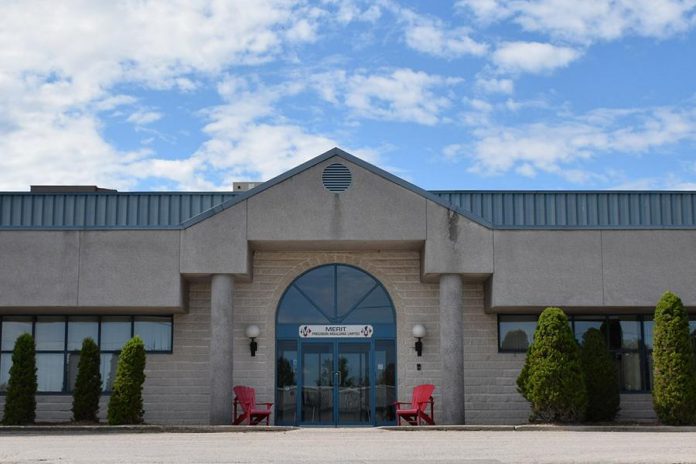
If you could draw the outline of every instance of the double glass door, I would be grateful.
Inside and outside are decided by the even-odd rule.
[[[304,425],[370,425],[374,423],[374,393],[370,354],[370,342],[331,341],[311,342],[307,341],[300,344],[301,358],[301,395],[298,403],[299,409],[300,423]]]

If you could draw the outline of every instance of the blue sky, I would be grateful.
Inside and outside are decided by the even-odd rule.
[[[233,0],[169,2],[11,1],[0,4],[0,190],[26,190],[30,184],[96,184],[121,190],[226,190],[234,181],[266,180],[337,145],[426,189],[696,189],[696,0],[460,0],[449,2]]]

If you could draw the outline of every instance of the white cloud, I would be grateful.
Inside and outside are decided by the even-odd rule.
[[[486,53],[487,49],[487,45],[477,42],[469,37],[470,30],[464,28],[446,29],[442,24],[433,21],[413,24],[407,27],[405,33],[405,38],[407,45],[415,50],[428,54],[445,58],[454,58],[466,55],[480,56]]]
[[[627,35],[660,38],[666,38],[686,31],[694,27],[696,15],[696,0],[506,0],[458,0],[457,5],[460,9],[472,12],[476,18],[484,24],[505,19],[512,20],[527,31],[547,34],[555,38],[583,43],[588,43],[604,40],[614,40]]]
[[[244,79],[229,77],[217,87],[225,103],[206,111],[207,124],[202,131],[210,137],[192,157],[191,164],[181,169],[190,168],[196,175],[182,177],[179,184],[182,189],[201,188],[186,183],[187,179],[220,177],[215,182],[214,188],[231,188],[233,181],[244,179],[249,180],[267,180],[339,144],[332,136],[308,130],[300,124],[295,124],[281,117],[276,106],[281,99],[297,94],[304,90],[304,86],[293,82],[274,87],[252,86]],[[375,151],[367,148],[344,148],[374,163],[379,161]]]
[[[537,73],[541,73],[550,71],[554,69],[566,66],[580,56],[580,52],[572,48],[552,45],[552,44],[536,42],[507,42],[500,44],[491,57],[493,62],[500,70],[514,73],[518,72]]]
[[[315,41],[317,28],[325,12],[301,2],[286,0],[241,0],[224,2],[202,0],[93,2],[86,0],[74,0],[47,4],[39,1],[5,2],[0,8],[0,151],[0,184],[7,189],[25,189],[31,183],[98,183],[115,188],[130,188],[141,178],[152,175],[178,182],[198,183],[183,178],[205,162],[194,156],[189,159],[169,161],[160,159],[151,151],[120,151],[103,139],[102,113],[136,103],[136,98],[114,91],[119,86],[129,84],[147,88],[191,91],[197,87],[199,79],[215,78],[232,65],[261,63],[280,57],[293,43]],[[137,111],[128,117],[131,122],[142,125],[155,121],[160,116],[156,112]]]
[[[445,158],[450,161],[455,160],[461,156],[465,151],[465,146],[462,144],[449,144],[443,148],[442,152]]]
[[[472,30],[466,27],[451,27],[438,18],[421,15],[392,1],[384,0],[382,3],[385,8],[393,13],[398,23],[402,25],[406,45],[415,50],[424,53],[443,58],[456,58],[467,55],[476,56],[483,56],[489,48],[485,43],[478,42],[470,37]]]
[[[442,151],[446,159],[468,159],[471,163],[470,171],[488,175],[514,171],[526,176],[534,176],[538,171],[556,174],[572,182],[583,183],[607,177],[578,168],[583,162],[612,154],[622,154],[632,156],[666,150],[670,147],[683,142],[696,142],[696,110],[692,108],[659,107],[661,108],[611,110],[600,109],[582,115],[562,117],[556,114],[554,122],[541,122],[511,126],[483,125],[473,130],[474,140],[471,144],[449,145]]]
[[[514,82],[510,79],[500,79],[479,77],[476,81],[476,87],[486,93],[490,93],[511,94],[514,92]]]
[[[451,104],[447,97],[437,95],[433,89],[454,84],[459,80],[406,69],[398,69],[388,75],[355,75],[349,80],[346,104],[358,114],[364,117],[400,121],[410,121],[428,125],[435,125],[439,120],[439,113]]]
[[[146,125],[157,121],[161,119],[163,115],[161,113],[153,111],[138,110],[129,115],[127,121],[132,123],[136,125]]]
[[[95,184],[112,187],[125,188],[132,187],[135,183],[130,166],[152,154],[147,151],[119,152],[103,140],[97,123],[93,117],[78,115],[53,117],[35,113],[33,121],[22,121],[20,130],[3,131],[0,141],[0,185],[7,190],[27,190],[30,184]]]
[[[343,104],[356,116],[373,119],[406,122],[413,122],[426,125],[434,125],[441,121],[441,113],[452,104],[451,99],[445,95],[450,87],[461,82],[461,79],[445,77],[405,68],[382,74],[368,74],[361,70],[351,75],[342,70],[312,76],[312,84],[323,99],[335,104]]]
[[[370,5],[363,9],[360,8],[355,1],[349,0],[323,0],[323,3],[335,5],[337,8],[336,12],[331,16],[343,25],[353,21],[360,21],[373,23],[381,17],[382,13],[380,6],[376,4]]]
[[[317,14],[284,0],[266,0],[223,2],[183,0],[168,2],[94,2],[77,0],[52,4],[51,9],[30,1],[5,4],[0,15],[0,69],[10,74],[30,71],[39,77],[53,74],[58,77],[94,84],[96,90],[122,79],[142,81],[165,89],[177,84],[173,79],[191,72],[216,72],[228,64],[253,63],[269,59],[283,50],[282,43],[289,36],[295,40],[312,40]]]

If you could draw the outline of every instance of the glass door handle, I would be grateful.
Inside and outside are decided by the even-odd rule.
[[[341,372],[340,371],[336,371],[335,374],[338,378],[337,385],[340,386],[341,386],[342,378]]]

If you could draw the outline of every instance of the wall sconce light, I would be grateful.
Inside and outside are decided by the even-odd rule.
[[[412,332],[413,336],[418,340],[415,343],[415,348],[418,357],[421,357],[423,348],[422,339],[426,336],[426,331],[424,326],[420,324],[413,325]]]
[[[246,327],[245,332],[246,336],[250,339],[250,352],[252,357],[255,357],[255,354],[258,348],[258,344],[255,340],[260,334],[260,328],[256,325],[250,325]]]

